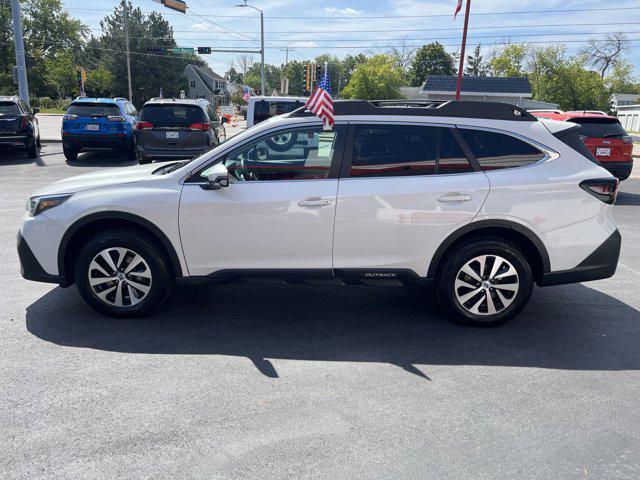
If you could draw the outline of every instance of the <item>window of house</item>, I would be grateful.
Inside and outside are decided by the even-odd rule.
[[[196,83],[195,80],[193,80],[189,81],[189,83],[190,87],[194,88],[196,87]]]

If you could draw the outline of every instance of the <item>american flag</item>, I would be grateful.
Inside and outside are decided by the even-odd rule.
[[[245,88],[244,93],[242,97],[242,99],[246,102],[248,102],[250,98],[249,88]]]
[[[333,104],[331,92],[330,79],[327,73],[325,73],[305,105],[306,108],[324,121],[326,125],[330,126],[334,124],[333,109]]]
[[[458,0],[454,14],[453,18],[454,18],[455,21],[456,16],[459,12],[461,10],[462,4],[462,0]]]

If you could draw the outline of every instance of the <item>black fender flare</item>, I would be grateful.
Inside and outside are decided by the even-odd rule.
[[[544,244],[536,234],[528,228],[516,222],[498,219],[487,219],[469,223],[459,228],[449,235],[439,246],[433,256],[430,263],[427,275],[428,278],[435,278],[438,265],[447,249],[463,236],[477,230],[495,228],[510,229],[522,235],[532,242],[539,254],[542,261],[543,274],[550,271],[550,262],[547,250]]]
[[[175,275],[180,278],[183,275],[180,260],[172,243],[160,228],[148,220],[137,215],[126,212],[118,211],[105,211],[89,214],[79,219],[70,226],[64,234],[60,243],[58,253],[58,269],[60,275],[65,276],[65,254],[70,240],[78,230],[88,224],[98,220],[124,220],[132,222],[149,231],[157,238],[168,253]]]

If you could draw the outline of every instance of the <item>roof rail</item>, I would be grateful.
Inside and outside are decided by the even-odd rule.
[[[115,97],[114,100],[118,100],[127,101],[127,98],[121,97]]]
[[[378,115],[401,116],[435,116],[519,121],[539,121],[536,117],[520,107],[508,103],[484,101],[447,101],[443,102],[435,101],[409,100],[380,100],[376,101],[354,100],[337,100],[333,102],[334,115]],[[313,116],[304,106],[289,114],[294,117]]]

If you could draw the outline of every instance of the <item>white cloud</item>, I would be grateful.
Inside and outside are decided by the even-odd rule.
[[[191,29],[195,31],[207,31],[210,29],[208,24],[203,22],[201,23],[196,23],[191,26]]]
[[[326,7],[325,7],[324,10],[326,13],[344,15],[346,16],[351,15],[357,15],[363,12],[360,11],[349,7],[346,8]]]
[[[294,48],[297,47],[316,47],[317,45],[317,43],[313,41],[302,41],[298,42],[295,42],[290,45],[290,46]]]

